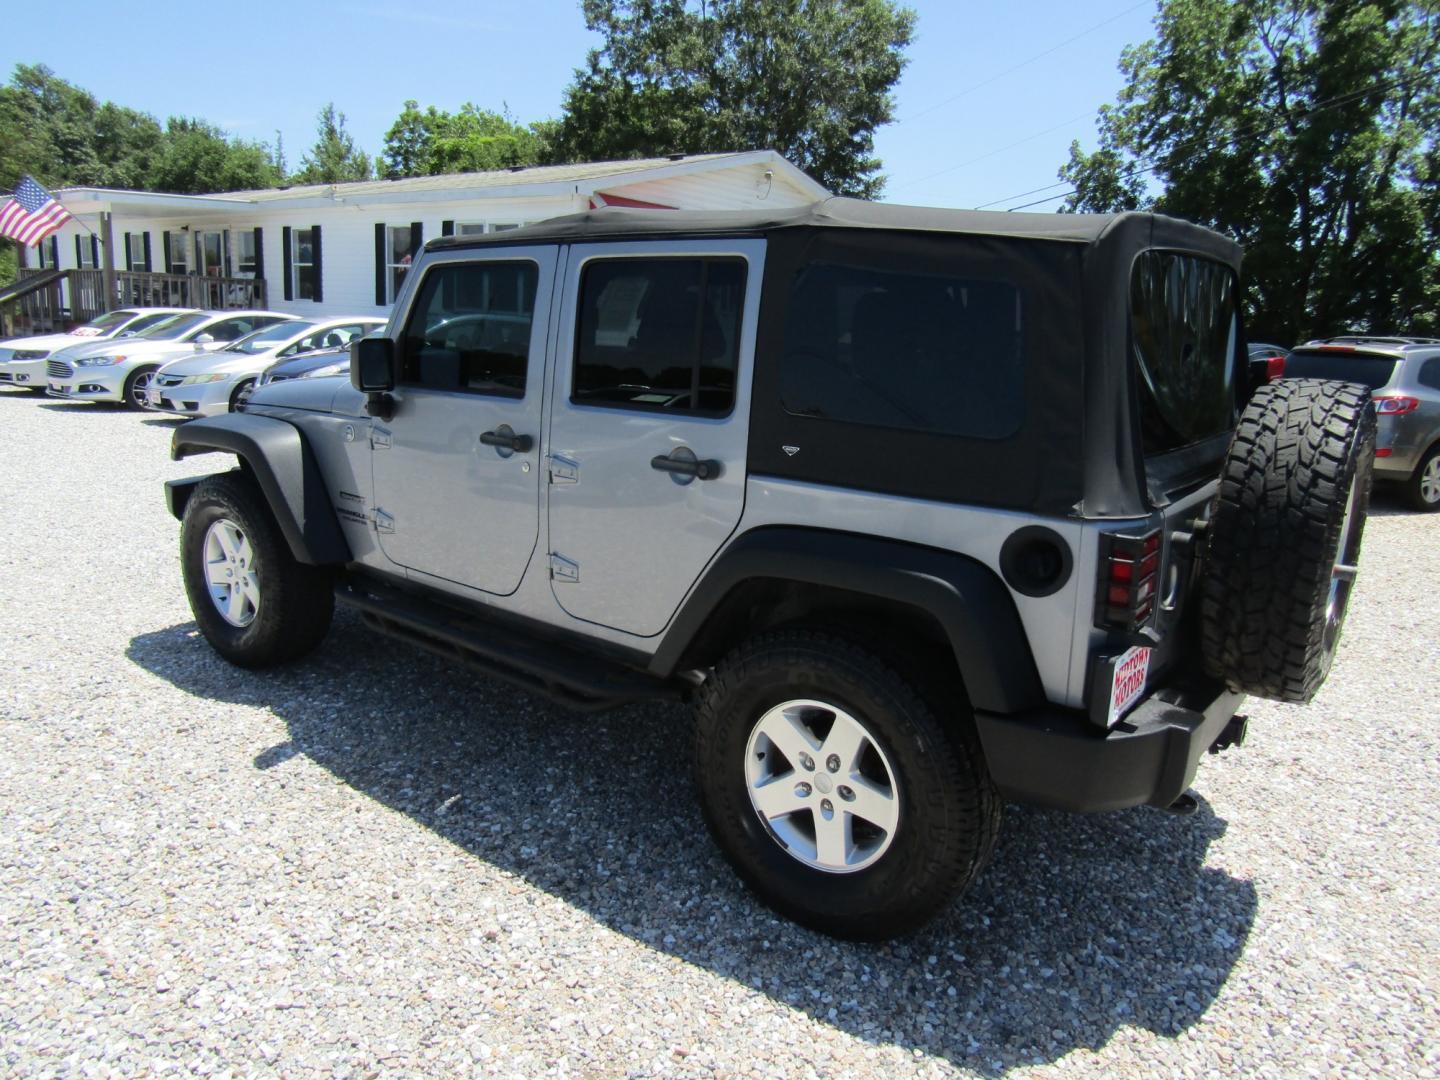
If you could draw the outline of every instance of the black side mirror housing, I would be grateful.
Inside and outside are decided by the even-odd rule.
[[[352,386],[357,390],[368,393],[384,393],[393,389],[396,381],[394,341],[386,337],[361,338],[350,345],[351,359],[350,370]]]

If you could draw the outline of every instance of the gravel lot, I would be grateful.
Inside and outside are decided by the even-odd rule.
[[[1342,654],[1322,696],[1308,709],[1251,702],[1250,744],[1202,764],[1192,819],[1139,810],[1082,818],[1011,807],[994,862],[971,893],[921,935],[886,947],[841,944],[776,919],[743,891],[706,838],[690,784],[686,712],[661,706],[581,718],[373,636],[343,614],[318,655],[282,672],[255,674],[228,667],[198,637],[183,596],[161,480],[227,465],[221,456],[169,462],[170,420],[0,390],[3,673],[0,699],[0,1069],[11,1074],[267,1073],[866,1077],[950,1075],[1440,1075],[1440,751],[1434,695],[1440,668],[1440,517],[1420,517],[1378,498]]]

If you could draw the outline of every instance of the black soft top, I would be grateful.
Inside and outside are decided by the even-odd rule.
[[[560,217],[500,233],[444,237],[429,242],[426,249],[447,251],[487,246],[665,237],[760,236],[791,229],[837,229],[945,233],[1099,246],[1117,240],[1132,248],[1158,247],[1191,251],[1239,268],[1241,249],[1234,241],[1203,227],[1164,215],[1134,212],[1111,215],[1018,213],[945,209],[886,204],[836,197],[794,208],[728,211],[660,211],[644,209],[607,208]]]

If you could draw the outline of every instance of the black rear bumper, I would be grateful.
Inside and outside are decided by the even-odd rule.
[[[977,712],[976,719],[990,772],[1004,797],[1011,801],[1082,812],[1112,810],[1141,805],[1169,807],[1192,782],[1201,756],[1222,736],[1244,697],[1213,684],[1184,690],[1162,689],[1141,703],[1110,731],[1101,731],[1079,710],[1052,708],[1011,716]]]

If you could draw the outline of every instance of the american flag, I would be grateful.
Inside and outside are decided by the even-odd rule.
[[[25,245],[35,246],[73,217],[52,195],[27,174],[21,180],[12,196],[0,204],[0,235],[16,240]]]

